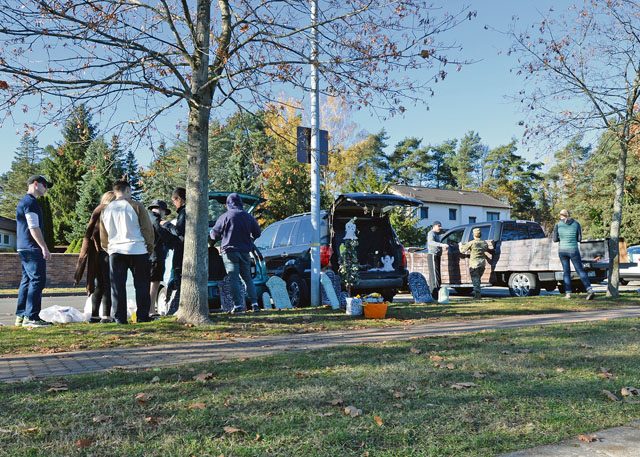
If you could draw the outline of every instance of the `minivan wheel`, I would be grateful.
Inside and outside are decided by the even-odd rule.
[[[309,297],[308,288],[306,282],[297,274],[291,274],[286,278],[287,291],[289,295],[292,305],[297,308],[297,307],[306,306],[309,301]]]

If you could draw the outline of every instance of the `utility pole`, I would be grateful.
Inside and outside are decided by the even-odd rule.
[[[311,120],[311,218],[313,233],[311,247],[311,288],[310,292],[311,306],[321,306],[320,285],[320,213],[320,180],[319,143],[320,114],[319,105],[318,30],[318,0],[310,0],[312,29],[311,34],[310,52],[311,74],[310,82]]]

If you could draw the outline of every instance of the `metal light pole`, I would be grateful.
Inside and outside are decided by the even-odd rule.
[[[310,48],[311,74],[310,82],[311,88],[310,98],[311,104],[311,218],[313,233],[311,247],[311,285],[310,295],[312,307],[321,305],[320,288],[320,180],[319,141],[320,115],[319,104],[319,80],[318,57],[318,0],[310,0],[311,14],[311,23],[312,27]]]

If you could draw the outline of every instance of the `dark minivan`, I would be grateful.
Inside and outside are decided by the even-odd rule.
[[[407,274],[405,252],[389,221],[389,212],[396,207],[416,207],[422,204],[419,200],[390,194],[351,193],[341,195],[336,199],[329,212],[323,211],[321,215],[321,241],[320,254],[321,266],[337,272],[339,264],[339,247],[343,240],[346,223],[355,217],[359,244],[358,253],[360,268],[360,280],[355,289],[357,293],[380,292],[386,300],[391,301],[399,288],[405,287]],[[310,269],[311,265],[310,252],[312,229],[310,212],[287,218],[269,225],[255,244],[264,257],[268,275],[278,275],[286,281],[288,291],[294,306],[302,306],[309,303]],[[381,271],[383,256],[393,256],[393,271]]]

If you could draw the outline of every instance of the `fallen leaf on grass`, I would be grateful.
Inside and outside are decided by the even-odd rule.
[[[443,357],[438,355],[432,355],[428,358],[432,361],[435,362],[439,362],[443,360]]]
[[[151,425],[158,425],[159,423],[158,417],[148,416],[144,418],[145,422]]]
[[[148,402],[152,397],[152,396],[146,393],[143,392],[141,393],[136,394],[135,399],[138,403],[138,404],[142,405]]]
[[[36,433],[39,431],[39,427],[28,427],[30,428],[26,428],[19,430],[23,433]]]
[[[226,434],[242,434],[247,433],[243,430],[235,427],[230,426],[226,426],[222,428]]]
[[[612,374],[608,368],[600,367],[600,371],[598,374],[598,376],[603,378],[605,379],[609,379],[613,378],[614,375]]]
[[[255,438],[254,436],[254,441],[256,442],[261,440],[262,438],[260,434],[256,434]]]
[[[579,440],[583,442],[589,443],[599,441],[599,438],[594,434],[580,434],[578,437]]]
[[[344,404],[344,400],[339,398],[338,399],[334,399],[329,401],[329,404],[333,406],[340,406]]]
[[[191,403],[187,408],[193,410],[198,409],[202,410],[206,409],[206,404],[202,402],[194,402],[196,403]]]
[[[420,354],[423,352],[419,349],[414,347],[411,347],[410,350],[411,353],[414,354]]]
[[[623,387],[620,392],[623,397],[635,396],[639,396],[640,394],[640,390],[634,387]]]
[[[92,421],[95,423],[103,423],[111,421],[112,417],[111,416],[103,415],[93,416]]]
[[[451,388],[458,390],[460,390],[473,387],[477,387],[477,384],[476,384],[472,382],[461,382],[459,383],[455,383],[451,385]]]
[[[302,379],[311,377],[312,376],[308,373],[300,371],[296,371],[298,372],[295,372],[295,377],[299,379]]]
[[[389,392],[392,393],[394,397],[398,399],[403,398],[405,397],[404,393],[397,391],[393,391],[393,390]]]
[[[214,374],[210,372],[203,372],[193,377],[194,380],[197,381],[201,382],[205,382],[214,378]]]
[[[362,415],[362,410],[357,408],[353,406],[347,406],[344,410],[344,414],[354,418],[359,416]]]
[[[602,390],[602,393],[610,400],[615,402],[619,401],[619,399],[616,395],[611,392],[607,390]]]
[[[374,416],[374,420],[376,424],[380,427],[382,426],[384,422],[380,416]]]
[[[592,349],[595,347],[584,343],[580,345],[581,348],[588,349]]]
[[[12,429],[0,428],[0,434],[3,434],[12,433]]]
[[[318,417],[329,417],[334,415],[334,413],[332,412],[327,412],[323,413],[320,413],[319,412]]]
[[[68,385],[64,383],[55,383],[50,385],[46,392],[61,392],[68,391]]]
[[[76,447],[81,449],[89,447],[93,445],[94,441],[95,440],[88,438],[84,438],[86,439],[78,439],[75,443]]]
[[[522,354],[528,354],[532,352],[531,349],[523,348],[524,349],[519,349],[515,352]]]
[[[566,371],[564,368],[560,367],[557,367],[555,371],[559,373],[562,373]]]

